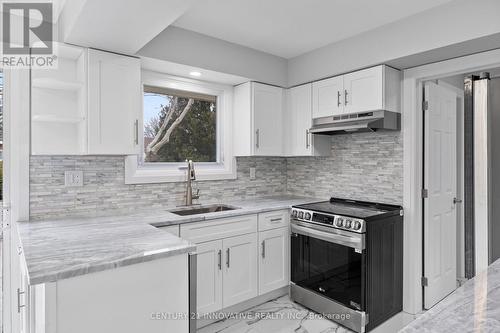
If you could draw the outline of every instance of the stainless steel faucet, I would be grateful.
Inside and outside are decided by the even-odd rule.
[[[192,185],[192,181],[196,179],[193,161],[191,160],[187,161],[188,164],[187,171],[186,189],[185,204],[187,206],[193,205],[192,200],[194,199],[198,199],[199,197],[199,190],[198,188],[197,193],[193,196]]]

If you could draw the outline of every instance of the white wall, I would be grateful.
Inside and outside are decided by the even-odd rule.
[[[183,29],[171,26],[163,31],[139,51],[138,55],[159,59],[225,73],[246,77],[253,80],[281,86],[287,86],[287,60],[283,58],[272,55],[246,47]]]
[[[345,40],[334,43],[289,60],[288,67],[288,82],[290,86],[382,63],[388,63],[393,60],[439,48],[500,33],[500,20],[497,16],[500,12],[500,0],[457,0],[446,4]],[[499,38],[495,35],[495,45],[488,40],[482,40],[481,45],[489,45],[489,50],[500,46]],[[459,50],[454,49],[452,54],[448,58],[459,56]],[[416,61],[414,65],[420,65],[424,63]],[[479,51],[476,44],[475,52]],[[466,48],[464,44],[459,48]]]

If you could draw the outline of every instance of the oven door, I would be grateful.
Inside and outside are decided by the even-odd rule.
[[[291,227],[291,281],[297,285],[320,294],[352,309],[360,311],[365,311],[364,287],[365,283],[365,252],[364,235],[302,222],[294,220]]]

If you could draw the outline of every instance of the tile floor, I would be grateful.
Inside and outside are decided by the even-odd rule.
[[[314,312],[305,308],[298,304],[291,301],[288,296],[284,296],[268,302],[241,313],[237,318],[230,318],[199,329],[197,333],[292,333],[350,333],[353,332],[331,321],[320,317]]]

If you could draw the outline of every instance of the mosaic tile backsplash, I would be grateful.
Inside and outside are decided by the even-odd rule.
[[[345,135],[337,135],[332,138],[332,157],[295,157],[287,159],[287,193],[300,195],[326,197],[334,196],[344,198],[395,204],[402,204],[403,190],[403,153],[402,132],[387,132],[360,133]]]
[[[402,204],[402,134],[398,132],[381,132],[332,136],[332,156],[319,158],[309,157],[284,158],[280,157],[237,157],[237,180],[227,180],[195,182],[193,186],[200,189],[200,202],[207,203],[285,194],[292,194],[327,198],[332,195],[349,198]],[[171,207],[183,203],[185,187],[183,183],[173,183],[126,185],[124,181],[124,158],[120,156],[32,156],[30,163],[30,217],[34,219],[101,215],[113,210],[133,211],[147,207],[160,208]],[[84,187],[64,187],[64,172],[68,170],[83,170]],[[256,167],[256,179],[250,180],[250,167]]]

